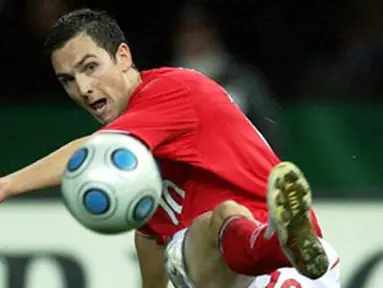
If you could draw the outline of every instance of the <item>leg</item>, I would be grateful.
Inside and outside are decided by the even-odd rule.
[[[269,213],[269,224],[263,227],[251,224],[249,218],[226,218],[228,223],[223,225],[221,236],[222,256],[232,269],[239,273],[254,275],[265,274],[284,266],[293,266],[302,274],[311,279],[320,278],[327,270],[329,266],[327,256],[319,239],[320,231],[318,225],[314,225],[311,220],[311,191],[308,183],[300,170],[293,163],[283,162],[273,168],[269,176],[267,197]]]
[[[309,287],[313,288],[320,287],[329,287],[340,288],[339,275],[339,257],[335,250],[327,243],[323,240],[320,240],[331,265],[321,278],[314,280],[306,277],[301,274],[294,268],[285,267],[272,271],[266,275],[262,275],[255,277],[247,277],[233,272],[222,259],[216,244],[214,241],[208,242],[213,218],[213,214],[209,213],[195,221],[188,231],[183,241],[183,261],[186,265],[183,269],[193,284],[179,287],[196,288],[246,288],[278,288],[293,287],[297,288]],[[237,207],[237,213],[243,210],[243,215],[247,214],[246,208],[230,201],[224,203],[217,208],[224,210],[228,208],[233,211]],[[217,209],[213,212],[220,212]],[[250,219],[253,216],[248,215]]]
[[[285,267],[292,266],[279,243],[276,233],[267,239],[264,236],[268,228],[267,221],[267,211],[257,211],[258,217],[254,218],[252,213],[248,209],[241,205],[232,201],[226,201],[217,207],[213,212],[209,234],[215,237],[216,244],[221,253],[222,258],[231,269],[237,273],[252,276],[256,276],[269,273],[281,267]]]
[[[235,287],[242,288],[248,287],[253,280],[253,276],[265,274],[283,266],[291,266],[279,244],[277,236],[271,239],[266,239],[262,237],[255,238],[256,250],[252,252],[250,247],[252,242],[251,238],[252,234],[264,233],[267,226],[263,224],[267,219],[267,212],[263,211],[258,214],[263,215],[262,219],[255,219],[252,212],[244,206],[232,201],[225,201],[219,205],[212,211],[195,220],[186,234],[184,242],[184,259],[186,272],[196,287],[213,288],[231,288]],[[224,247],[230,247],[229,252],[226,248],[222,256],[221,250],[220,252],[221,245],[223,241]],[[239,225],[239,230],[233,232],[233,225]],[[230,235],[226,233],[232,231]]]
[[[198,218],[194,221],[191,227],[178,231],[167,245],[165,251],[165,265],[168,276],[174,287],[181,288],[247,288],[255,278],[237,274],[228,268],[223,261],[215,243],[209,239],[209,233],[212,213],[210,212]]]
[[[330,264],[331,264],[328,270],[321,278],[314,280],[306,277],[299,273],[296,269],[292,268],[281,268],[272,272],[272,273],[267,275],[263,275],[256,277],[252,283],[248,288],[305,288],[324,288],[322,287],[341,288],[340,279],[340,263],[339,256],[331,245],[325,241],[321,240]]]
[[[246,208],[231,201],[227,201],[218,206],[214,212],[210,212],[196,219],[186,233],[183,245],[183,253],[186,273],[194,285],[189,287],[204,288],[243,288],[248,287],[254,278],[238,274],[231,270],[223,260],[217,244],[217,236],[218,232],[214,229],[220,229],[214,227],[214,218],[218,216],[217,212],[222,209],[230,208],[238,215],[245,214],[249,217],[254,218]]]
[[[290,163],[281,163],[274,168],[270,174],[268,188],[269,224],[264,224],[266,219],[254,219],[252,212],[245,207],[233,201],[226,201],[214,209],[210,216],[196,222],[190,230],[190,234],[186,242],[192,248],[189,256],[186,248],[186,259],[197,258],[196,250],[201,249],[204,255],[208,255],[208,252],[215,253],[220,250],[221,257],[214,256],[222,261],[236,273],[245,275],[254,276],[270,273],[278,268],[294,266],[300,273],[312,279],[320,278],[328,269],[328,260],[318,237],[320,230],[318,226],[313,226],[310,220],[311,192],[307,181],[297,167]],[[189,269],[193,272],[193,263]],[[205,251],[200,247],[207,247]]]

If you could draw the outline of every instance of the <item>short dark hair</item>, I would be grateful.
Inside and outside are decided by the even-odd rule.
[[[45,52],[50,56],[56,50],[61,48],[70,40],[83,32],[90,37],[100,47],[106,50],[111,57],[115,58],[116,51],[121,43],[127,43],[125,36],[118,24],[117,21],[110,16],[104,11],[97,11],[86,8],[82,8],[71,12],[60,17],[52,27],[45,38],[44,47]]]

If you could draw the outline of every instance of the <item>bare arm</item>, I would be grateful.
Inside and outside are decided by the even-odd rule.
[[[16,195],[35,190],[60,185],[63,172],[69,159],[76,150],[84,143],[88,140],[90,136],[80,138],[71,142],[45,157],[26,167],[4,177],[0,178],[0,201],[9,196]]]
[[[142,282],[142,288],[168,288],[168,280],[165,272],[164,261],[164,247],[157,244],[154,239],[148,238],[143,236],[136,232],[135,241],[139,262],[141,272]]]

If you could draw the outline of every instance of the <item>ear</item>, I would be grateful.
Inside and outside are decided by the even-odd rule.
[[[121,43],[118,48],[116,52],[116,59],[117,65],[119,65],[120,66],[122,71],[125,72],[129,70],[132,66],[133,63],[131,53],[129,46],[125,43]]]

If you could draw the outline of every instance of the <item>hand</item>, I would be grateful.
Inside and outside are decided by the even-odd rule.
[[[11,196],[10,189],[10,184],[6,177],[2,177],[4,178],[0,178],[0,203],[4,201],[7,198]]]

